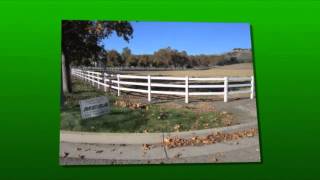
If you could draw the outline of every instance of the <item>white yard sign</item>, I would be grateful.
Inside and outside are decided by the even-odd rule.
[[[103,115],[110,112],[110,106],[108,98],[104,96],[100,96],[102,97],[91,98],[91,99],[82,100],[78,103],[80,103],[81,115],[82,119],[86,119],[95,117]]]

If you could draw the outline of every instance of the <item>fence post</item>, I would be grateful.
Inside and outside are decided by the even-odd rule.
[[[80,73],[82,81],[84,80],[83,71],[84,70],[80,69]]]
[[[91,80],[90,73],[91,72],[87,71],[87,76],[88,80],[87,78],[88,81],[87,81],[89,85],[91,84]]]
[[[103,77],[102,75],[103,78],[104,90],[105,93],[107,90],[107,85],[106,81],[105,72],[102,72]]]
[[[110,94],[111,91],[112,86],[111,88],[112,85],[112,75],[108,73],[107,75],[108,85],[108,91]],[[108,78],[109,76],[109,80]]]
[[[93,81],[91,80],[93,80],[92,73],[90,72],[88,72],[89,80],[89,84],[93,85]]]
[[[92,84],[92,86],[94,86],[94,82],[95,78],[93,77],[95,77],[94,73],[91,73],[91,76],[92,80],[91,78]]]
[[[151,77],[152,76],[148,75],[148,102],[151,102]]]
[[[86,81],[89,85],[90,81],[89,72],[87,70],[86,72]]]
[[[185,78],[185,103],[186,103],[190,102],[188,101],[189,91],[189,78],[187,75]]]
[[[97,88],[100,89],[100,81],[101,83],[100,79],[100,75],[99,74],[95,74],[97,75],[97,79],[98,83],[97,84]]]
[[[91,72],[88,72],[89,79],[89,83],[93,86],[94,85],[93,82],[93,76]]]
[[[251,90],[250,99],[253,99],[254,95],[254,76],[251,76]]]
[[[86,81],[86,74],[84,70],[82,70],[84,81],[85,83]]]
[[[224,102],[228,102],[228,77],[224,77]]]
[[[117,74],[117,78],[118,92],[118,96],[120,96],[120,78],[119,74]]]

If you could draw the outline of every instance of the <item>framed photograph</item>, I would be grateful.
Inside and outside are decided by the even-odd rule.
[[[255,84],[250,23],[178,22],[96,21],[64,20],[61,24],[62,32],[61,47],[61,92],[60,149],[59,159],[61,165],[135,164],[205,163],[237,163],[260,162],[260,151],[258,125],[255,92]]]

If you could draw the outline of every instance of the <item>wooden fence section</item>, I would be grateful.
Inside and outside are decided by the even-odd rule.
[[[224,102],[228,102],[228,95],[239,94],[250,94],[250,98],[254,99],[254,77],[206,77],[202,78],[198,77],[179,77],[157,76],[140,76],[132,75],[110,74],[102,72],[90,71],[78,69],[72,69],[72,75],[77,77],[93,85],[97,85],[98,88],[103,87],[106,92],[107,88],[116,90],[119,97],[122,91],[136,92],[143,93],[148,95],[148,101],[151,102],[152,94],[172,95],[185,96],[185,103],[189,103],[189,96],[210,96],[214,95],[223,96]]]

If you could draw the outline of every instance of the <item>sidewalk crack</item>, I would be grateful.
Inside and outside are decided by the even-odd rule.
[[[162,144],[166,157],[166,159],[169,159],[166,148],[164,141],[164,133],[162,133]]]

